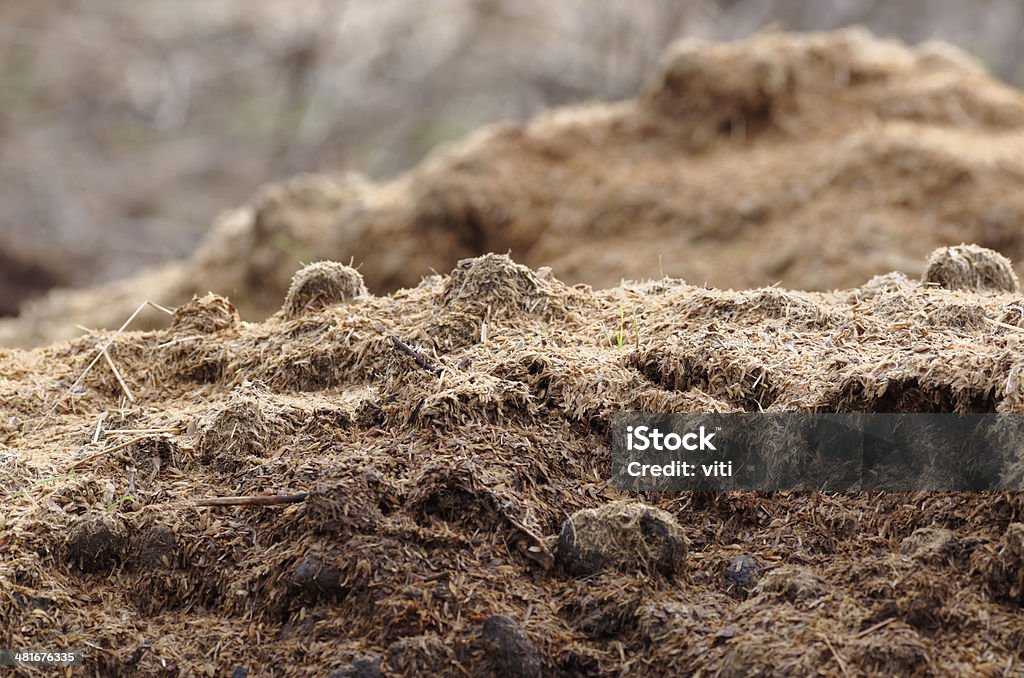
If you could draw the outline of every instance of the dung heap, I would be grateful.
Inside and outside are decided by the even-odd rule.
[[[668,278],[596,291],[490,254],[389,296],[370,295],[351,267],[318,265],[298,273],[286,308],[260,323],[239,322],[230,302],[217,296],[194,298],[154,331],[94,334],[30,351],[0,349],[0,623],[13,647],[81,647],[87,675],[141,674],[202,675],[377,675],[689,675],[967,675],[1018,670],[1024,635],[1024,458],[1006,478],[1008,491],[984,494],[738,493],[623,496],[610,486],[609,416],[620,411],[1024,412],[1024,298],[969,276],[947,285],[891,273],[839,293],[808,293],[769,288],[725,292]],[[974,268],[996,271],[1002,256],[971,246]]]
[[[304,176],[261,190],[250,203],[225,214],[211,229],[195,256],[98,289],[56,293],[27,309],[22,320],[0,326],[0,345],[33,345],[76,335],[75,326],[116,328],[144,299],[173,306],[211,290],[231,297],[246,319],[260,319],[276,311],[300,262],[331,260],[354,264],[375,294],[413,286],[432,271],[450,271],[461,258],[504,251],[530,267],[551,266],[564,281],[602,287],[667,275],[736,290],[779,283],[792,289],[825,290],[858,285],[872,276],[896,270],[918,278],[932,249],[972,242],[1024,261],[1024,195],[1019,189],[1024,171],[1024,96],[985,74],[967,55],[948,45],[928,43],[912,48],[874,38],[860,29],[820,34],[764,34],[736,43],[681,42],[670,49],[637,98],[612,104],[596,103],[551,111],[523,124],[494,124],[437,151],[404,175],[378,184],[358,175]],[[160,326],[157,314],[141,320]]]

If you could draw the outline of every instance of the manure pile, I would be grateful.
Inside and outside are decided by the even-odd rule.
[[[875,275],[897,270],[918,278],[926,255],[935,247],[973,242],[1024,261],[1024,95],[988,76],[969,56],[948,45],[929,43],[913,48],[875,38],[860,29],[818,34],[765,34],[737,43],[713,44],[683,41],[666,52],[661,66],[635,100],[560,108],[522,124],[495,124],[432,154],[415,168],[391,181],[375,182],[358,175],[302,177],[263,189],[251,203],[220,217],[190,261],[173,262],[128,280],[89,290],[57,292],[27,308],[22,319],[0,324],[0,345],[37,345],[76,335],[75,326],[115,329],[142,299],[175,306],[209,290],[231,297],[247,320],[261,319],[274,312],[300,262],[330,260],[356,264],[369,290],[379,294],[414,285],[432,271],[448,271],[462,258],[498,251],[534,268],[550,265],[564,281],[603,287],[665,275],[736,290],[778,283],[791,289],[824,290],[855,286]],[[157,314],[139,319],[159,327]]]
[[[181,305],[154,331],[101,332],[31,351],[0,349],[0,622],[7,647],[79,648],[89,675],[402,675],[937,675],[1022,675],[1024,646],[1024,500],[1020,493],[952,494],[697,493],[624,497],[610,487],[609,417],[618,411],[1024,412],[1024,303],[1008,261],[992,251],[967,246],[941,250],[919,263],[923,282],[895,273],[834,294],[795,292],[775,287],[726,292],[669,278],[594,291],[492,254],[458,262],[451,271],[385,297],[371,294],[353,268],[317,263],[297,273],[281,310],[262,323],[245,323],[229,300],[210,294]]]

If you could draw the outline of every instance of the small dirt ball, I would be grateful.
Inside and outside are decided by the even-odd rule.
[[[482,638],[489,652],[489,657],[497,675],[512,678],[531,678],[543,675],[543,663],[532,641],[515,621],[499,614],[490,617],[483,623]]]
[[[1019,282],[1009,259],[997,252],[974,245],[961,245],[953,247],[945,247],[934,250],[929,257],[926,270],[922,278],[923,282],[935,284],[947,289],[961,289],[979,291],[1019,292]]]
[[[176,536],[172,529],[164,525],[155,525],[144,533],[139,543],[137,561],[140,566],[149,570],[173,567],[175,562]]]
[[[94,573],[108,571],[121,563],[128,544],[128,530],[118,516],[95,512],[84,515],[69,530],[66,543],[67,560],[84,572]]]
[[[202,297],[194,296],[192,300],[180,306],[175,310],[170,327],[172,332],[187,333],[209,334],[235,327],[240,321],[240,316],[236,308],[227,298],[210,293]]]
[[[238,391],[232,395],[228,402],[209,421],[205,421],[201,426],[196,446],[197,457],[203,462],[225,472],[234,472],[243,466],[249,456],[264,456],[275,441],[274,428],[263,407],[260,396],[250,392]]]
[[[728,589],[744,596],[756,585],[759,578],[762,566],[758,559],[748,554],[740,554],[733,557],[730,561],[724,574],[725,583]]]
[[[572,574],[589,574],[606,569],[672,576],[683,570],[687,549],[687,541],[682,529],[673,517],[665,511],[640,503],[625,501],[616,501],[596,509],[584,509],[573,514],[564,524],[558,541],[557,554],[560,563]]]
[[[297,272],[292,279],[290,287],[287,293],[283,311],[286,318],[292,319],[308,313],[313,313],[325,308],[368,296],[368,292],[360,273],[351,267],[333,261],[322,261],[307,266]]]
[[[368,655],[368,656],[356,658],[348,668],[331,673],[328,678],[381,678],[382,657],[379,655]]]
[[[298,591],[309,594],[316,598],[325,597],[342,592],[340,583],[341,573],[338,567],[327,562],[316,556],[306,556],[298,562],[293,572],[292,581]]]

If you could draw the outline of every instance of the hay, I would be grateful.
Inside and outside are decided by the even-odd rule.
[[[201,298],[196,296],[189,302],[180,306],[175,310],[171,324],[170,329],[184,334],[188,333],[209,334],[233,328],[240,322],[238,311],[226,298],[210,293]]]
[[[964,289],[980,291],[1018,292],[1019,282],[1009,259],[995,251],[972,245],[961,245],[956,247],[946,247],[938,249],[929,256],[926,269],[922,278],[922,282],[935,284],[948,289]]]
[[[960,542],[952,531],[942,528],[920,528],[903,540],[900,546],[900,553],[923,562],[934,563],[941,563],[957,555],[960,548]]]
[[[335,262],[323,261],[306,266],[296,273],[288,289],[283,310],[285,317],[293,319],[303,314],[316,312],[326,307],[343,303],[368,295],[361,275],[355,269]]]

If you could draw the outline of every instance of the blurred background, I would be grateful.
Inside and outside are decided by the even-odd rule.
[[[13,314],[20,297],[56,284],[81,285],[113,279],[160,261],[186,256],[220,210],[242,203],[260,184],[305,171],[357,170],[377,179],[391,176],[413,165],[434,146],[496,119],[524,120],[545,108],[593,99],[614,100],[634,96],[668,42],[683,36],[733,40],[763,29],[821,30],[856,24],[911,43],[939,37],[973,52],[1001,79],[1019,85],[1024,77],[1024,4],[1016,0],[905,0],[896,4],[858,0],[642,0],[635,2],[604,0],[235,0],[53,0],[4,0],[0,5],[0,314]]]

